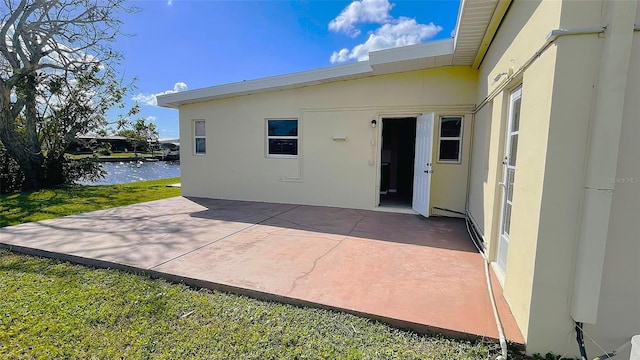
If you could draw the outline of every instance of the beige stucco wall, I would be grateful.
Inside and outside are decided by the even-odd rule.
[[[505,138],[510,91],[522,83],[522,101],[520,129],[513,201],[513,210],[507,267],[503,281],[505,296],[525,338],[530,341],[531,299],[533,288],[542,195],[545,172],[550,113],[552,105],[552,90],[556,57],[555,48],[550,48],[520,77],[510,82],[506,88],[476,114],[475,121],[473,158],[469,199],[469,213],[483,231],[489,258],[495,261],[496,255],[501,204],[501,189],[498,184],[502,179],[502,160],[504,156]],[[478,104],[504,81],[508,74],[516,71],[543,45],[545,34],[559,26],[561,3],[556,1],[544,2],[525,1],[513,2],[480,67]],[[493,80],[499,73],[507,73],[497,81]]]
[[[375,118],[380,125],[382,117],[415,116],[432,111],[439,115],[464,115],[469,112],[475,99],[476,83],[476,71],[466,68],[450,67],[367,78],[289,90],[256,94],[187,105],[180,107],[181,162],[184,169],[182,177],[183,195],[216,198],[321,205],[367,209],[377,207],[379,181],[380,127],[372,129],[369,122]],[[466,157],[461,164],[434,164],[431,205],[463,211],[467,179],[468,135],[462,150]],[[265,120],[269,118],[299,118],[299,159],[281,159],[265,158]],[[206,123],[207,155],[193,156],[192,122],[196,119],[204,119]],[[346,136],[348,141],[334,141],[332,136]],[[470,121],[465,121],[464,134],[470,133]],[[437,135],[434,139],[434,157],[437,152]]]
[[[601,67],[604,38],[593,35],[576,35],[559,38],[499,95],[476,115],[469,209],[472,217],[483,231],[491,259],[495,260],[500,212],[500,188],[496,185],[501,179],[509,89],[521,83],[523,88],[520,132],[508,261],[503,281],[505,296],[527,342],[527,351],[577,355],[571,312],[575,265],[584,193],[586,156]],[[626,179],[626,183],[616,184],[612,206],[597,324],[586,326],[587,332],[610,350],[618,346],[640,328],[640,271],[637,264],[640,257],[640,240],[634,227],[640,218],[640,185],[633,182],[638,176],[638,98],[638,67],[633,65],[639,63],[637,33],[628,88],[610,96],[626,96],[633,104],[626,102],[618,167],[618,178]],[[542,1],[513,2],[480,68],[478,103],[496,86],[492,78],[511,67],[516,71],[543,44],[546,33],[557,28],[573,29],[597,26],[616,20],[607,18],[607,2]],[[590,343],[588,349],[591,356],[603,352]]]

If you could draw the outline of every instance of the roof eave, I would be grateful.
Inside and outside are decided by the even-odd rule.
[[[479,49],[477,53],[473,63],[472,68],[477,69],[479,68],[486,53],[487,52],[492,41],[495,36],[502,21],[507,12],[508,9],[512,2],[512,0],[499,0],[484,35]]]
[[[369,62],[375,74],[379,75],[433,68],[448,66],[452,66],[452,61],[454,45],[454,39],[450,38],[427,43],[376,51],[369,54]]]
[[[272,91],[276,91],[311,86],[346,80],[362,78],[371,76],[395,73],[451,65],[453,53],[453,39],[447,39],[426,43],[397,48],[369,52],[369,60],[348,64],[252,80],[157,96],[157,105],[164,107],[176,108],[186,104]]]
[[[463,0],[460,7],[454,38],[397,48],[369,52],[369,60],[355,63],[234,83],[157,96],[157,104],[163,107],[176,108],[186,104],[265,92],[305,87],[352,79],[431,68],[456,65],[469,66],[475,69],[479,67],[510,5],[513,0]],[[471,26],[462,20],[469,16]]]
[[[477,69],[480,65],[512,1],[513,0],[463,0],[461,4],[456,26],[455,34],[454,55],[453,64],[467,66]]]
[[[355,63],[324,68],[245,81],[210,87],[163,95],[157,97],[158,106],[176,108],[185,104],[258,93],[262,92],[283,90],[293,88],[309,86],[332,82],[357,77],[363,77],[372,74],[372,69],[368,62],[359,62]]]

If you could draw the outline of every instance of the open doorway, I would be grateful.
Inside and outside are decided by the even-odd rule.
[[[380,180],[380,197],[379,206],[398,207],[412,208],[414,173],[415,146],[416,142],[416,117],[407,117],[405,118],[382,118],[382,138],[380,170],[381,175]]]

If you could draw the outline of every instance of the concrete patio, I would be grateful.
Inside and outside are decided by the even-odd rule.
[[[464,221],[450,218],[425,218],[415,215],[321,207],[178,197],[0,229],[0,246],[22,252],[65,259],[89,265],[142,271],[171,280],[273,300],[339,309],[421,331],[437,331],[448,335],[497,338],[498,334],[485,281],[483,260],[474,247],[466,232]],[[507,339],[523,344],[523,339],[503,297],[499,284],[492,278],[500,315]]]

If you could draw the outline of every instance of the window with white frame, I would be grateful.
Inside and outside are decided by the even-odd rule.
[[[441,117],[439,127],[439,139],[438,162],[445,163],[461,163],[461,157],[463,118],[460,116],[449,116],[445,117]]]
[[[206,154],[206,141],[205,120],[196,120],[193,122],[194,126],[194,154],[198,155],[202,155]]]
[[[298,119],[267,119],[267,132],[266,147],[267,157],[276,158],[296,158],[298,155]]]

